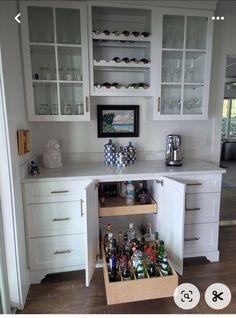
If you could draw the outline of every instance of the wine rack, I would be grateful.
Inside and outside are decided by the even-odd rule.
[[[150,96],[151,94],[151,10],[115,7],[115,6],[105,8],[101,6],[92,5],[91,10],[92,17],[91,32],[91,74],[91,95],[100,96]],[[101,86],[105,82],[111,83],[115,82],[119,83],[119,88],[114,87],[108,88]],[[146,87],[129,87],[134,83],[144,83]],[[134,12],[140,19],[140,23],[134,20]],[[100,84],[99,88],[96,84]]]

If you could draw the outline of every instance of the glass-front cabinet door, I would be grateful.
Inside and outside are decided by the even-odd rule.
[[[89,110],[88,61],[87,26],[86,11],[85,3],[56,1],[23,1],[21,10],[22,16],[22,44],[24,64],[25,82],[29,121],[77,121],[90,119]]]
[[[160,54],[159,55],[160,74],[157,80],[157,85],[156,108],[154,105],[154,119],[206,119],[208,110],[209,85],[210,79],[212,44],[212,23],[210,14],[191,10],[182,10],[178,12],[178,10],[166,9],[166,11],[159,15],[160,25],[162,32],[158,37]]]

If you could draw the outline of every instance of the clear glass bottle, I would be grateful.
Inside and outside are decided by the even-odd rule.
[[[151,223],[147,223],[146,227],[146,231],[144,235],[146,244],[148,245],[152,242],[154,241],[154,236],[152,232],[152,225]]]
[[[136,277],[138,279],[145,278],[145,272],[144,267],[142,261],[142,259],[139,259],[138,262],[138,264],[135,271]]]
[[[168,260],[166,256],[164,256],[160,266],[159,265],[160,269],[160,270],[163,275],[164,276],[171,275],[172,273],[171,268],[168,262]]]
[[[137,235],[134,229],[134,225],[133,223],[129,223],[129,229],[127,233],[128,238],[127,242],[129,245],[132,241],[133,240],[137,238]]]
[[[134,184],[133,186],[132,181],[128,181],[128,183],[126,187],[126,205],[133,205],[134,203]]]
[[[106,227],[106,233],[105,233],[103,241],[104,243],[105,252],[108,250],[109,246],[109,233],[113,233],[110,231],[112,230],[112,226],[111,224],[107,224]]]

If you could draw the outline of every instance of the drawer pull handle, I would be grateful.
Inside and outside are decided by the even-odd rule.
[[[66,190],[60,190],[58,191],[52,191],[51,194],[60,194],[67,193],[70,191]]]
[[[83,201],[84,203],[83,199],[80,199],[81,211],[81,217],[85,216],[84,215],[83,208]]]
[[[64,250],[60,251],[55,251],[54,254],[56,255],[60,254],[64,254],[71,253],[71,250]]]
[[[201,183],[195,182],[197,183],[187,183],[187,186],[200,186],[203,184]]]
[[[202,209],[198,208],[186,208],[186,211],[200,211]]]
[[[158,97],[157,102],[157,111],[160,112],[160,104],[161,100],[160,97]]]
[[[63,221],[67,221],[71,219],[68,217],[65,218],[56,218],[51,220],[54,222]]]
[[[193,238],[186,238],[183,240],[188,241],[197,241],[201,238],[199,237],[195,237]]]

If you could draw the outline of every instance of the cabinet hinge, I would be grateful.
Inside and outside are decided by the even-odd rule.
[[[156,180],[157,185],[158,184],[162,184],[160,185],[163,186],[164,182],[163,180]]]

